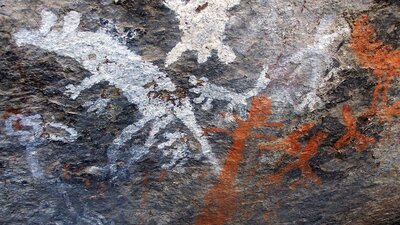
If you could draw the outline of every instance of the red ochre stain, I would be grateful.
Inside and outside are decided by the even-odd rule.
[[[97,188],[98,192],[97,190],[97,196],[104,196],[106,192],[106,185],[104,181],[102,181],[98,183]]]
[[[141,202],[141,207],[144,208],[147,206],[149,190],[148,184],[149,186],[149,174],[150,173],[146,172],[143,179],[143,190]]]
[[[72,180],[75,179],[78,181],[82,181],[86,189],[97,189],[97,191],[96,195],[90,197],[92,198],[101,197],[105,196],[107,187],[106,188],[106,183],[103,181],[96,181],[91,175],[85,174],[85,169],[86,167],[82,165],[76,165],[71,161],[69,161],[64,164],[61,169],[61,178],[66,181]]]
[[[352,39],[351,46],[355,53],[361,66],[364,68],[372,69],[374,74],[377,78],[377,84],[374,91],[372,103],[369,109],[364,116],[369,117],[376,115],[382,120],[390,120],[392,117],[400,115],[400,100],[391,105],[388,102],[388,93],[390,89],[392,79],[400,74],[400,50],[396,50],[391,46],[376,38],[375,29],[372,25],[369,24],[369,20],[367,15],[363,15],[357,19],[354,24],[354,29],[352,33]]]
[[[72,177],[72,173],[70,169],[71,165],[71,162],[67,162],[67,163],[63,165],[62,171],[62,175],[63,179],[68,180],[70,180]]]
[[[315,125],[314,123],[307,123],[301,127],[284,138],[280,139],[272,144],[260,144],[259,147],[262,150],[274,151],[276,150],[285,152],[292,156],[297,157],[297,160],[290,163],[285,166],[276,173],[275,173],[264,180],[258,182],[256,185],[260,187],[266,185],[271,188],[274,185],[281,184],[286,174],[293,169],[298,168],[301,170],[303,178],[295,182],[290,186],[293,188],[300,184],[308,184],[304,181],[311,180],[318,184],[321,183],[320,179],[313,171],[309,163],[310,159],[317,154],[319,147],[322,143],[328,136],[326,132],[319,131],[310,138],[307,144],[303,147],[299,139],[307,134],[311,131]],[[269,191],[269,188],[265,189]]]
[[[375,139],[371,137],[369,137],[361,133],[357,128],[357,119],[353,116],[352,111],[352,109],[350,105],[344,105],[343,108],[343,120],[346,126],[347,132],[347,133],[336,142],[334,146],[337,149],[344,148],[342,147],[349,145],[353,140],[355,144],[355,149],[358,151],[362,151],[366,150],[369,145],[375,143]]]
[[[3,119],[7,119],[11,117],[12,115],[16,115],[21,114],[23,113],[18,109],[10,108],[6,110],[3,114]]]
[[[158,180],[159,183],[162,183],[168,174],[169,173],[165,170],[162,170],[159,175]]]
[[[16,130],[20,130],[24,127],[23,126],[21,119],[17,119],[13,125]]]
[[[86,177],[84,179],[84,184],[86,188],[91,188],[93,184],[93,182],[90,178]]]
[[[267,212],[266,211],[263,215],[263,219],[266,221],[269,221],[270,217],[270,214]]]
[[[245,145],[247,140],[256,137],[262,137],[268,140],[276,138],[259,134],[253,134],[251,130],[263,127],[279,127],[283,126],[283,123],[277,122],[267,122],[266,119],[272,114],[272,102],[267,96],[258,96],[258,97],[254,97],[249,112],[249,116],[247,120],[242,119],[236,115],[232,115],[237,123],[236,127],[233,131],[223,128],[208,128],[204,130],[206,134],[213,132],[224,132],[232,137],[232,145],[228,153],[226,160],[219,177],[218,183],[208,191],[205,197],[203,209],[196,219],[196,225],[220,225],[225,224],[231,220],[237,208],[237,200],[239,192],[236,188],[235,183],[239,168],[240,162],[243,160],[244,156]]]

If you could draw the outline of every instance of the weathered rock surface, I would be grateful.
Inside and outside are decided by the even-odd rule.
[[[0,224],[171,224],[400,224],[400,101],[399,97],[400,53],[400,5],[398,1],[344,0],[98,0],[91,1],[76,0],[0,0]]]

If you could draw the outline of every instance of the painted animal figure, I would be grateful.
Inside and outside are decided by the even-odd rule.
[[[227,11],[231,8],[240,3],[240,0],[193,0],[189,1],[179,0],[166,0],[164,5],[175,11],[180,22],[179,28],[181,29],[182,33],[181,41],[168,53],[166,60],[166,67],[178,60],[182,53],[190,50],[197,51],[198,61],[200,63],[206,62],[212,51],[216,50],[219,58],[222,62],[227,63],[233,62],[236,56],[232,49],[224,44],[223,43],[225,27],[229,19]]]
[[[355,53],[362,67],[372,69],[374,74],[378,80],[374,91],[372,104],[365,116],[369,117],[377,114],[381,120],[388,120],[395,116],[400,116],[400,100],[389,106],[388,95],[392,81],[395,77],[400,75],[400,50],[395,49],[391,46],[376,38],[375,29],[368,21],[369,20],[367,15],[363,15],[355,21],[354,28],[352,35],[353,39],[352,40],[351,46]],[[379,107],[379,101],[381,98],[381,107]]]
[[[62,30],[58,31],[53,27],[57,20],[57,15],[43,10],[40,30],[22,30],[14,35],[17,45],[33,45],[60,55],[73,58],[93,75],[86,78],[78,85],[67,85],[66,92],[72,99],[76,99],[82,91],[86,90],[98,83],[104,81],[120,89],[129,102],[137,106],[142,115],[140,120],[124,128],[119,136],[115,138],[107,153],[111,171],[116,171],[115,163],[118,157],[118,151],[134,134],[142,129],[147,124],[151,123],[151,129],[145,144],[145,151],[156,142],[155,136],[164,128],[174,120],[179,118],[201,145],[202,154],[207,157],[217,172],[218,164],[204,135],[202,129],[197,123],[188,97],[180,98],[175,93],[176,87],[169,77],[152,64],[144,61],[137,55],[109,35],[105,31],[89,32],[77,31],[80,23],[80,13],[73,11],[68,13],[64,18]],[[159,97],[158,93],[168,94],[168,99]]]
[[[284,125],[279,122],[267,122],[266,119],[272,114],[272,103],[270,99],[261,95],[260,97],[254,97],[249,112],[248,120],[244,120],[236,115],[232,115],[238,124],[235,129],[231,131],[224,128],[209,128],[205,129],[205,133],[218,132],[228,133],[232,138],[232,145],[229,151],[224,165],[220,174],[218,183],[208,191],[206,195],[203,209],[199,216],[196,219],[196,225],[220,225],[225,224],[231,219],[235,212],[237,205],[236,205],[238,194],[235,183],[241,161],[243,160],[245,147],[247,140],[254,138],[263,138],[269,140],[274,140],[275,137],[251,132],[255,129],[263,127],[280,127]]]

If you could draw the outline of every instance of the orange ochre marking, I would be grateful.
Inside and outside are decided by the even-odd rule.
[[[167,170],[162,170],[159,175],[158,181],[159,183],[163,182],[165,178],[168,174]]]
[[[146,172],[143,178],[143,190],[141,202],[141,208],[145,208],[147,206],[149,190],[149,174],[150,173]]]
[[[97,192],[97,196],[104,196],[106,192],[106,185],[104,181],[100,181],[102,182],[99,182],[97,186],[98,190]]]
[[[311,137],[307,144],[303,147],[299,140],[303,136],[309,133],[315,125],[314,123],[307,123],[295,131],[290,134],[285,138],[280,139],[276,143],[272,144],[260,144],[259,147],[262,150],[267,150],[271,151],[275,150],[284,151],[289,154],[298,158],[294,161],[288,164],[284,167],[277,173],[270,176],[268,178],[257,183],[257,186],[262,186],[267,185],[269,186],[282,183],[284,177],[287,173],[293,169],[298,168],[302,171],[303,180],[299,180],[291,185],[292,188],[302,183],[307,184],[304,182],[307,178],[319,184],[321,183],[320,178],[313,172],[311,167],[309,164],[310,159],[317,154],[318,148],[327,137],[328,135],[327,133],[320,131]]]
[[[10,108],[6,110],[3,114],[3,119],[7,119],[13,115],[23,114],[22,113],[19,109],[18,109]]]
[[[62,175],[63,179],[69,180],[72,177],[70,169],[71,165],[71,162],[67,162],[66,165],[65,163],[62,169]]]
[[[350,105],[344,105],[343,108],[343,120],[346,126],[347,132],[347,133],[336,142],[334,147],[337,149],[343,148],[344,146],[349,145],[354,139],[355,143],[355,149],[358,151],[364,151],[370,144],[374,144],[375,143],[375,139],[371,137],[369,137],[361,133],[357,128],[357,122],[356,118],[353,117],[352,113],[352,109]]]
[[[196,225],[219,225],[226,224],[233,216],[237,207],[238,190],[236,190],[235,183],[239,168],[240,162],[243,160],[244,156],[245,145],[247,140],[256,137],[263,137],[269,140],[275,138],[268,136],[264,136],[261,134],[253,134],[251,130],[268,126],[279,127],[283,126],[283,123],[277,122],[266,122],[266,119],[272,114],[272,102],[268,97],[262,96],[257,97],[254,97],[249,111],[249,116],[247,120],[244,120],[233,114],[233,116],[238,124],[233,131],[222,128],[209,128],[205,129],[205,133],[216,132],[223,132],[232,136],[232,145],[229,151],[224,165],[220,174],[218,183],[208,191],[205,197],[204,206],[200,214],[196,219]]]
[[[367,15],[363,15],[355,21],[354,28],[352,35],[352,41],[351,46],[355,53],[362,67],[372,69],[374,74],[378,80],[373,95],[372,103],[368,111],[365,116],[370,117],[376,115],[376,113],[381,120],[390,120],[392,117],[400,115],[400,101],[395,102],[392,106],[388,106],[388,93],[390,89],[391,83],[394,77],[400,75],[400,50],[393,49],[393,47],[384,43],[376,38],[374,27],[369,24]],[[382,104],[380,109],[378,109],[380,98]]]
[[[23,127],[23,125],[21,119],[17,119],[17,122],[16,120],[14,124],[13,124],[15,129],[17,130],[21,130]]]
[[[269,213],[267,212],[266,211],[263,215],[263,217],[265,221],[269,221],[270,217]]]

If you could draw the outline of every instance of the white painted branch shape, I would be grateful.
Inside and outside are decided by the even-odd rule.
[[[198,104],[202,103],[202,109],[207,111],[212,108],[212,102],[215,100],[220,100],[229,102],[228,106],[228,110],[232,110],[234,107],[241,106],[246,106],[246,112],[240,112],[244,115],[248,114],[247,113],[247,101],[248,99],[258,95],[261,91],[267,87],[270,82],[270,78],[267,78],[267,74],[269,69],[266,65],[264,69],[259,73],[257,81],[254,87],[249,91],[245,93],[239,93],[233,92],[223,87],[210,83],[206,77],[198,79],[194,76],[190,76],[190,83],[196,87],[190,89],[190,91],[200,95],[192,101]]]

